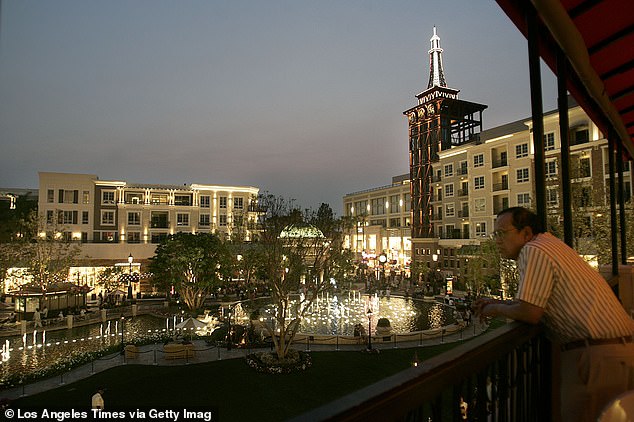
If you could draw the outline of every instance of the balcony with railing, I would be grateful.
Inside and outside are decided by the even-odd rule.
[[[494,191],[508,190],[509,188],[509,186],[508,181],[504,181],[500,183],[494,183],[493,186],[493,191],[496,192]]]
[[[508,161],[506,157],[500,157],[502,158],[497,158],[493,160],[492,164],[492,168],[497,168],[501,167],[508,166]]]
[[[540,327],[517,323],[512,323],[488,332],[424,362],[302,415],[294,420],[329,421],[461,421],[460,397],[468,404],[468,420],[521,421],[541,421],[554,420],[553,392],[557,383],[554,375],[559,373],[558,368],[553,368],[553,348],[543,335]]]

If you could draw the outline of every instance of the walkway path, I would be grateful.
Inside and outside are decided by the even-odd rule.
[[[139,356],[129,360],[122,354],[117,353],[100,358],[92,362],[76,368],[62,375],[46,379],[8,390],[0,391],[0,400],[5,399],[14,400],[20,397],[31,395],[50,390],[91,376],[97,373],[116,366],[130,364],[139,364],[169,366],[208,362],[229,359],[242,358],[256,350],[252,349],[228,349],[208,345],[202,340],[193,340],[195,356],[190,358],[176,359],[167,359],[161,344],[153,344],[139,347]],[[463,330],[443,337],[436,337],[424,340],[422,346],[419,341],[392,343],[373,343],[372,348],[379,349],[424,347],[438,344],[468,340],[487,330],[488,326],[477,324],[469,326]],[[367,345],[328,345],[296,343],[296,348],[313,352],[328,351],[360,351],[365,349]]]

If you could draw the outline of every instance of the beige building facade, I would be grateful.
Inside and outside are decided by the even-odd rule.
[[[255,208],[259,191],[258,187],[196,184],[186,185],[166,185],[138,184],[115,180],[100,180],[96,175],[64,173],[39,172],[39,197],[38,206],[41,222],[41,235],[53,235],[78,242],[81,246],[83,257],[95,262],[101,261],[108,262],[126,261],[130,254],[136,260],[144,260],[153,256],[156,245],[169,235],[179,232],[212,232],[228,237],[239,237],[249,240],[256,226],[257,215]]]

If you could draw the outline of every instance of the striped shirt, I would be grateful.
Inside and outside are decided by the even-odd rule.
[[[518,258],[518,264],[520,275],[519,289],[516,298],[544,309],[544,314],[542,319],[551,337],[563,343],[583,339],[615,338],[634,334],[634,322],[627,314],[607,283],[599,273],[591,267],[571,248],[559,239],[548,233],[542,233],[523,246]]]

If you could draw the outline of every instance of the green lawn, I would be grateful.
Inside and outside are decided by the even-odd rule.
[[[91,396],[99,385],[106,387],[104,397],[106,409],[127,411],[139,408],[200,409],[216,409],[221,421],[281,421],[333,400],[409,367],[416,352],[419,359],[423,360],[452,348],[459,343],[420,348],[383,350],[380,354],[368,354],[360,352],[312,352],[313,366],[304,372],[284,375],[266,375],[258,373],[247,366],[244,359],[234,359],[182,366],[160,367],[156,366],[134,365],[119,366],[97,374],[87,379],[52,390],[17,400],[11,406],[17,409],[51,409],[84,411],[89,409]]]

